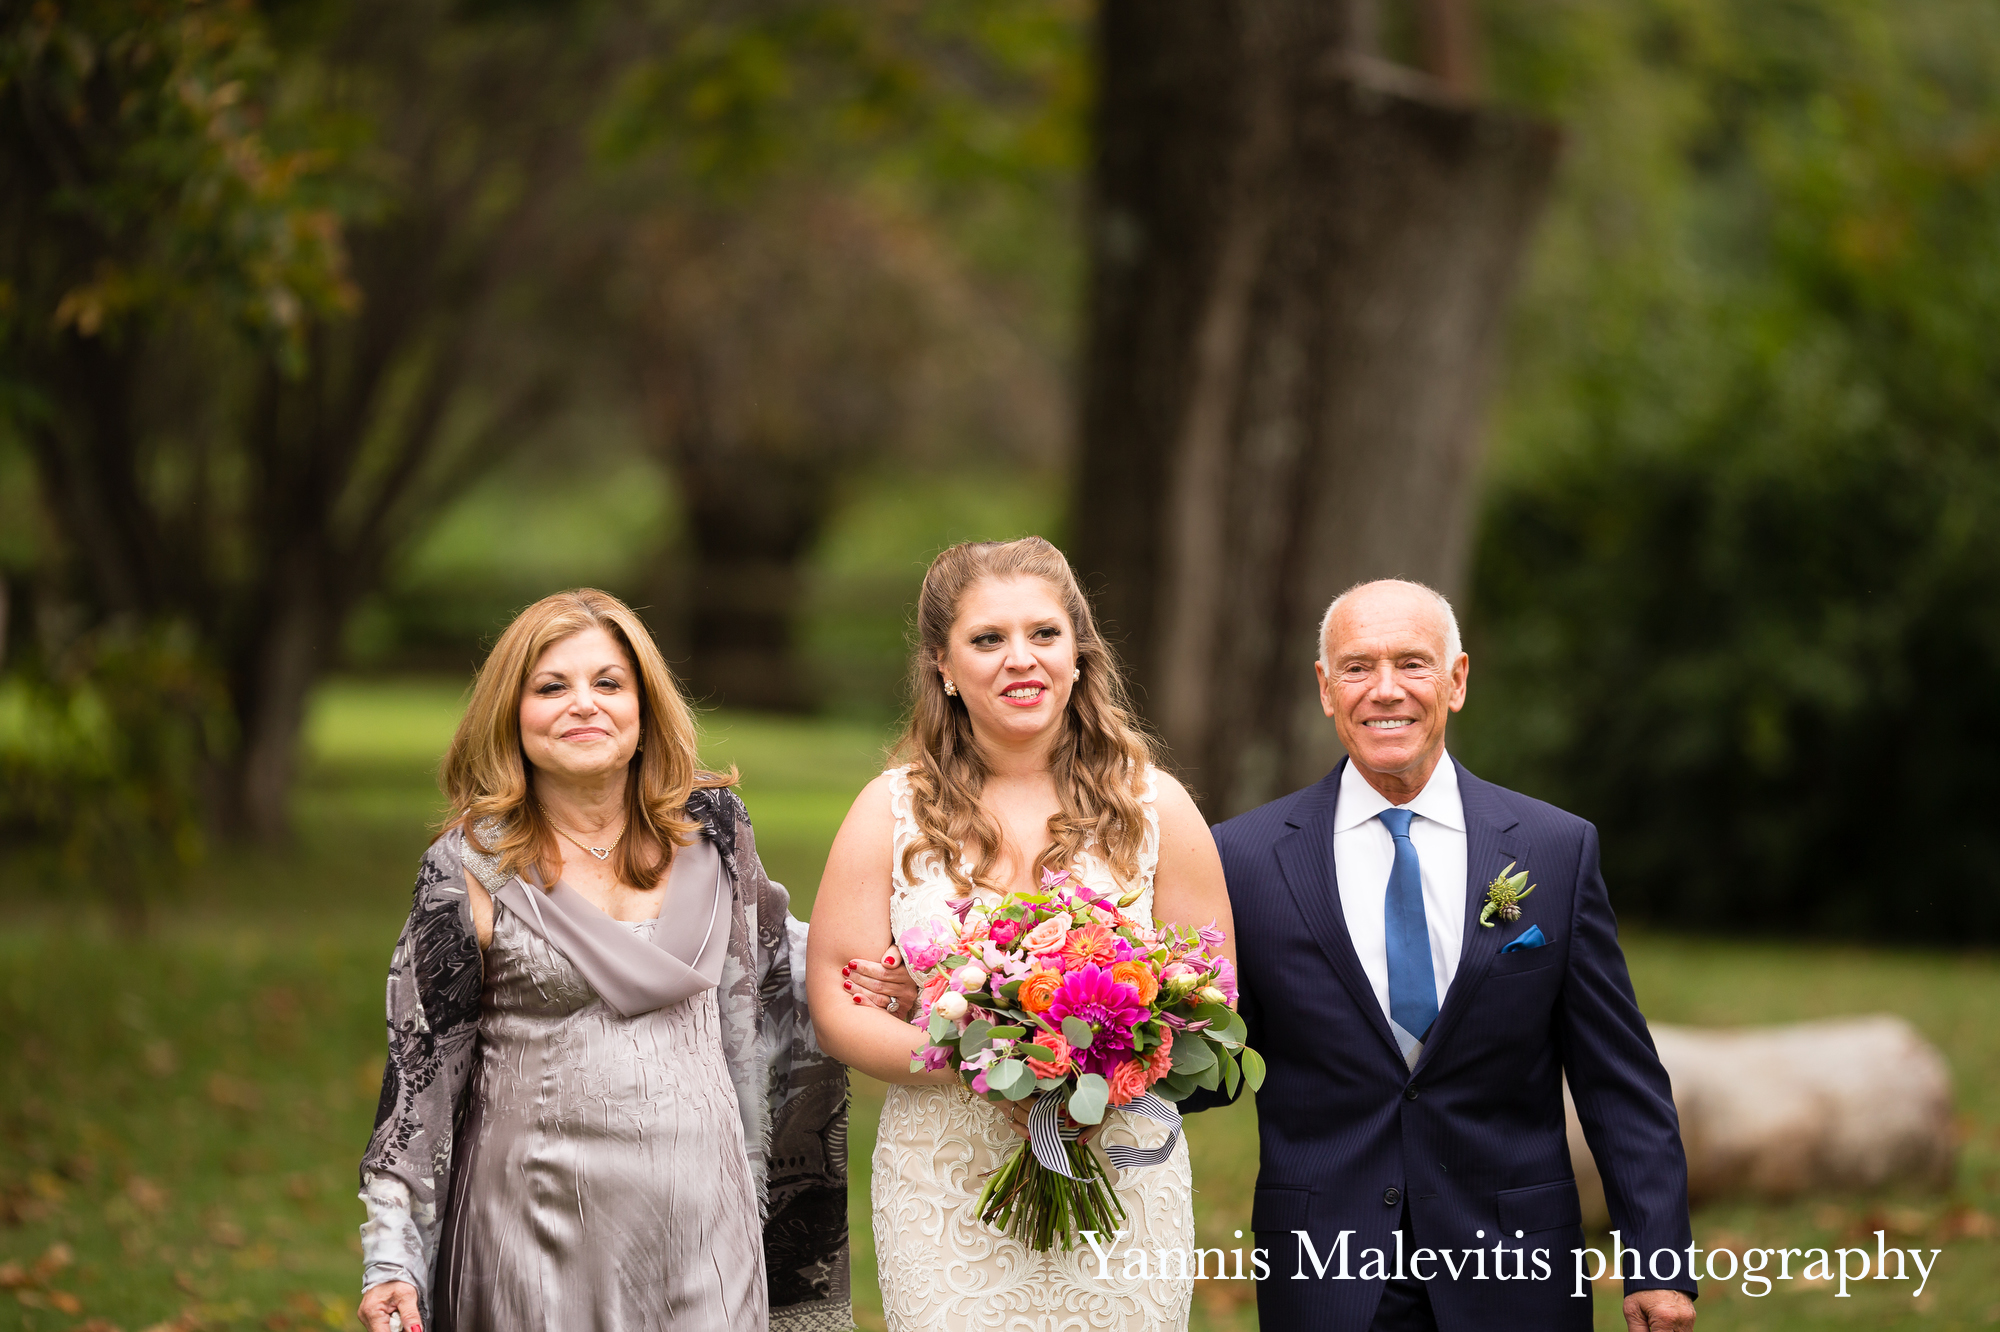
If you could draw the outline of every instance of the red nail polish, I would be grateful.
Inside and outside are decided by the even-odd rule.
[[[893,954],[890,955],[886,955],[883,960],[883,965],[888,966],[894,966],[894,959]]]
[[[851,997],[853,1003],[858,1004],[862,1003],[860,996],[855,995]]]

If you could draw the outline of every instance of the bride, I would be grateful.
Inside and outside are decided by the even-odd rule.
[[[905,763],[874,780],[857,798],[835,841],[812,918],[807,983],[815,1026],[825,1051],[889,1085],[873,1159],[872,1188],[876,1257],[890,1332],[1184,1329],[1193,1286],[1182,1270],[1159,1271],[1158,1250],[1194,1249],[1189,1162],[1184,1141],[1161,1166],[1125,1171],[1116,1189],[1127,1216],[1124,1239],[1103,1238],[1104,1261],[1079,1238],[1069,1252],[1032,1250],[980,1222],[975,1204],[983,1180],[1024,1137],[1029,1101],[998,1106],[971,1095],[950,1071],[911,1071],[911,1055],[926,1045],[902,1001],[885,1011],[871,972],[848,959],[892,959],[891,942],[922,920],[951,916],[953,901],[1033,888],[1044,869],[1067,869],[1114,896],[1139,889],[1131,914],[1181,925],[1231,927],[1222,869],[1205,822],[1183,787],[1151,763],[1152,746],[1130,715],[1119,673],[1066,559],[1049,542],[1032,537],[1005,543],[967,543],[938,555],[920,592],[911,720],[898,750]],[[1171,1130],[1153,1121],[1115,1111],[1106,1118],[1102,1141],[1154,1148]],[[1125,1256],[1134,1247],[1149,1255],[1144,1275]]]

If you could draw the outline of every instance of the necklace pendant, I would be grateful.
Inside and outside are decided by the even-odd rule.
[[[600,861],[606,860],[610,853],[611,848],[585,847],[589,852]]]

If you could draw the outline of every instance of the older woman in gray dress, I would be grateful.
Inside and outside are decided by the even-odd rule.
[[[693,720],[648,633],[625,605],[588,589],[545,598],[515,619],[482,668],[442,772],[454,817],[423,859],[411,914],[392,959],[388,990],[389,1053],[375,1129],[362,1165],[364,1293],[358,1314],[370,1330],[469,1332],[530,1327],[734,1332],[848,1327],[845,1209],[845,1072],[815,1048],[802,996],[803,929],[761,867],[734,778],[697,770]]]

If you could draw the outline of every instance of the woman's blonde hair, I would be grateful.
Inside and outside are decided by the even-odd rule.
[[[945,694],[940,670],[964,596],[975,584],[988,579],[1038,578],[1053,590],[1071,623],[1079,671],[1049,764],[1061,809],[1049,819],[1050,841],[1038,857],[1033,870],[1070,868],[1084,850],[1094,847],[1120,882],[1135,878],[1146,828],[1140,797],[1156,747],[1133,716],[1116,661],[1098,631],[1087,601],[1064,554],[1043,538],[1027,537],[1008,542],[962,543],[939,553],[924,577],[916,611],[916,642],[909,685],[913,706],[896,755],[910,765],[909,781],[919,835],[903,852],[903,872],[913,877],[915,860],[928,852],[968,893],[974,884],[988,886],[1002,847],[1000,828],[979,802],[989,771],[962,700]],[[960,867],[961,848],[977,850],[970,879]]]
[[[692,843],[699,824],[685,815],[687,799],[694,788],[732,785],[737,776],[697,770],[695,719],[651,636],[637,616],[618,599],[595,589],[578,589],[546,597],[521,612],[499,638],[474,680],[470,701],[443,762],[440,779],[452,813],[445,829],[460,829],[478,851],[497,857],[502,874],[513,875],[532,865],[550,883],[559,875],[562,857],[558,836],[534,796],[520,733],[520,698],[535,664],[551,645],[590,629],[602,629],[623,647],[636,672],[640,695],[640,743],[628,770],[625,831],[611,860],[620,881],[650,889],[670,865],[676,847]],[[484,845],[478,832],[490,819],[493,845]]]

